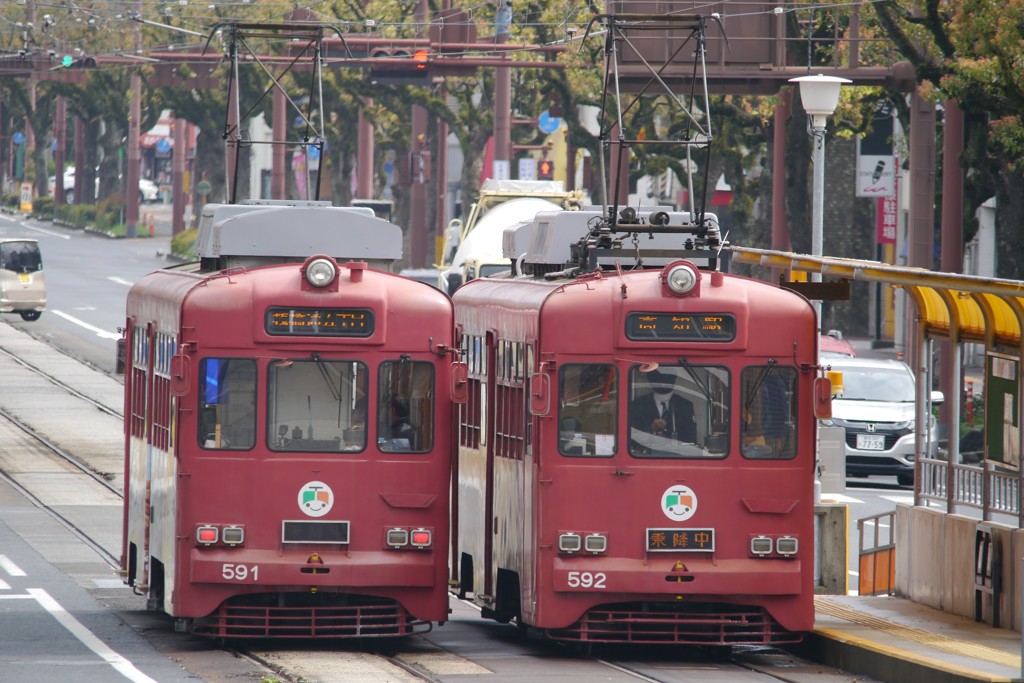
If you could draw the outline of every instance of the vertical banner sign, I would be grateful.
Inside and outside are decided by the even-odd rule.
[[[31,213],[33,210],[33,184],[25,182],[27,183],[21,183],[20,190],[20,211],[24,213]]]
[[[1016,357],[989,352],[986,359],[985,400],[985,453],[988,461],[1019,471],[1020,466],[1019,381],[1019,371],[1020,361]]]
[[[877,218],[877,227],[876,240],[877,244],[893,244],[897,243],[898,204],[897,200],[898,190],[898,181],[894,179],[894,192],[892,196],[878,197]],[[894,164],[898,166],[898,159],[894,157]]]
[[[895,196],[896,167],[892,143],[894,126],[890,110],[887,106],[876,114],[871,132],[860,138],[857,153],[856,197],[890,197]]]

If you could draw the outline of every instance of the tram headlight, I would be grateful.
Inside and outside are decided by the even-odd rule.
[[[409,541],[409,534],[408,530],[401,528],[396,528],[390,529],[386,532],[386,541],[387,545],[393,548],[400,548],[406,546]]]
[[[221,533],[221,538],[224,544],[230,546],[235,546],[242,545],[244,541],[244,528],[237,526],[226,526]]]
[[[776,539],[776,551],[779,555],[790,556],[796,555],[798,551],[798,539],[790,536],[783,536]]]
[[[313,287],[322,288],[331,284],[335,279],[337,275],[337,269],[334,263],[330,260],[326,258],[317,258],[308,263],[305,270],[305,276],[308,283]]]
[[[668,287],[673,293],[681,295],[690,293],[697,284],[698,277],[694,267],[688,264],[679,264],[671,268],[665,276],[665,281]]]
[[[607,550],[607,539],[605,535],[595,533],[587,536],[584,540],[584,547],[586,551],[596,554],[603,553]]]
[[[772,553],[773,545],[773,541],[771,537],[760,535],[751,539],[750,544],[750,549],[752,554],[758,557],[766,557]]]
[[[560,551],[568,553],[571,553],[580,551],[582,547],[582,541],[580,535],[573,533],[566,533],[559,536],[559,541],[558,546]]]

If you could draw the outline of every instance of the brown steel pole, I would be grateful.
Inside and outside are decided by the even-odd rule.
[[[85,142],[85,121],[80,117],[76,116],[74,122],[75,130],[74,157],[76,169],[74,191],[74,204],[80,204],[85,203],[85,194],[83,188],[85,187],[84,170],[87,163],[86,147]]]
[[[915,91],[911,97],[909,169],[910,181],[909,221],[906,250],[908,257],[907,265],[932,270],[935,266],[933,255],[936,131],[936,107]],[[914,320],[913,307],[907,303],[904,320],[904,339],[907,360],[915,370],[923,360],[918,358],[919,350],[915,342],[917,327]]]
[[[964,173],[961,161],[964,142],[964,119],[963,112],[955,101],[947,100],[944,105],[942,184],[940,270],[949,273],[961,273],[963,269],[963,207]],[[948,397],[952,397],[955,385],[950,372],[940,372],[940,390]],[[941,368],[950,368],[954,364],[949,362],[954,351],[949,341],[942,341],[940,347]],[[954,406],[959,406],[961,402],[949,400],[942,403],[939,408],[941,423],[950,424],[951,412]],[[951,433],[950,438],[956,437]]]
[[[436,183],[436,200],[435,225],[437,229],[434,236],[435,242],[432,257],[434,263],[439,262],[439,250],[441,246],[441,238],[447,225],[447,203],[448,143],[449,127],[446,121],[442,119],[437,119],[437,162],[434,169],[434,176]],[[446,99],[446,87],[442,83],[441,88],[441,97]]]
[[[498,167],[503,161],[508,168],[509,178],[511,174],[511,67],[503,66],[498,66],[495,71],[494,155],[494,166]],[[495,26],[495,43],[504,43],[508,40],[508,36],[511,19],[511,6],[506,1],[502,1],[497,12]],[[494,175],[494,169],[485,169],[489,174]],[[502,61],[507,57],[503,52]]]
[[[63,96],[58,96],[55,103],[54,126],[55,149],[54,154],[55,176],[54,201],[57,206],[63,206],[66,201],[63,179],[66,156],[66,130],[67,112],[66,101]]]
[[[130,97],[129,128],[127,146],[128,150],[128,164],[125,190],[126,210],[126,237],[136,238],[139,215],[139,181],[140,177],[141,91],[141,78],[137,68],[130,74]],[[136,56],[141,52],[142,42],[141,25],[133,22],[133,44]],[[142,0],[135,0],[134,7],[137,16],[142,16]]]
[[[425,160],[423,155],[427,148],[425,143],[427,124],[427,110],[421,106],[415,105],[412,109],[411,179],[410,194],[411,207],[409,232],[410,234],[409,267],[419,268],[426,266],[427,230],[426,176],[421,166]]]
[[[280,88],[275,88],[273,93],[272,126],[272,133],[275,144],[272,145],[271,199],[286,199],[286,149],[283,143],[286,138],[287,123],[286,116],[286,96]]]
[[[373,125],[365,114],[365,109],[360,108],[358,115],[357,130],[357,188],[356,193],[358,198],[370,199],[374,197],[373,190],[374,148]],[[373,100],[369,98],[363,98],[362,102],[363,108],[372,105]]]
[[[174,123],[172,163],[173,188],[172,193],[173,197],[172,214],[172,235],[177,235],[185,229],[184,219],[185,199],[185,193],[186,189],[184,184],[187,153],[188,138],[187,134],[188,124],[187,120],[175,118]]]

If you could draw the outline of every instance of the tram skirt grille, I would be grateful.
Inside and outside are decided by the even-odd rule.
[[[208,637],[229,638],[321,638],[325,639],[393,637],[430,632],[432,623],[414,619],[402,606],[391,601],[343,605],[306,605],[298,606],[223,604],[212,615],[193,621],[190,630],[195,634]]]
[[[779,644],[800,642],[803,634],[785,630],[763,609],[754,607],[746,608],[727,605],[709,605],[697,610],[684,610],[637,605],[614,605],[592,609],[573,625],[562,629],[549,629],[545,632],[551,639],[584,642],[714,645]]]

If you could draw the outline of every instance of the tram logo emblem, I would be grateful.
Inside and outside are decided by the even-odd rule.
[[[301,511],[309,517],[322,517],[330,511],[334,502],[334,495],[330,487],[325,483],[318,481],[313,481],[304,485],[300,490],[298,496],[298,504]]]
[[[697,509],[698,501],[695,492],[687,486],[675,485],[665,491],[662,496],[661,503],[662,510],[669,519],[675,521],[684,521],[692,518]]]

